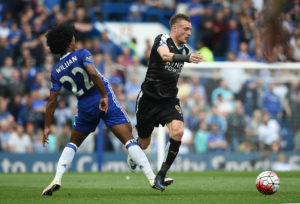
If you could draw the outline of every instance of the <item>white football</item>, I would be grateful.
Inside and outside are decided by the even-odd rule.
[[[265,171],[261,173],[260,173],[257,178],[256,181],[256,187],[258,191],[264,194],[270,195],[273,194],[278,191],[278,190],[280,186],[280,180],[277,174],[271,171]]]

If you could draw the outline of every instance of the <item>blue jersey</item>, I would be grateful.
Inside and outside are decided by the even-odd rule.
[[[94,131],[101,117],[105,122],[108,127],[109,126],[129,122],[127,115],[114,94],[110,85],[105,77],[101,73],[97,71],[105,86],[109,99],[109,108],[107,113],[104,113],[99,110],[99,102],[102,96],[95,85],[93,83],[88,73],[85,68],[86,65],[90,64],[94,65],[91,53],[85,49],[74,51],[66,54],[60,58],[60,62],[56,65],[51,74],[50,80],[51,82],[51,86],[50,90],[51,92],[60,90],[62,86],[73,93],[78,99],[78,114],[75,119],[75,123],[73,126],[76,130],[88,133]]]
[[[55,91],[60,90],[62,86],[66,89],[72,92],[79,100],[94,92],[98,91],[84,67],[89,64],[94,64],[92,56],[90,52],[86,49],[82,49],[77,51],[68,53],[61,57],[59,63],[55,67],[51,74],[51,83],[52,83],[50,91]],[[106,79],[98,72],[103,81],[107,91],[110,91],[107,88],[108,83]]]

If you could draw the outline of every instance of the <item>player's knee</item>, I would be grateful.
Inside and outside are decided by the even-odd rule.
[[[182,128],[177,128],[179,129],[174,129],[173,131],[172,138],[178,141],[180,141],[182,137],[184,132]]]

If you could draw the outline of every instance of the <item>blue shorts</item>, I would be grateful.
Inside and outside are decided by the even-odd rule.
[[[101,118],[108,128],[109,127],[116,125],[130,122],[129,118],[128,118],[127,114],[118,100],[114,94],[115,93],[108,93],[109,101],[109,107],[107,113],[103,112],[99,110],[99,103],[101,96],[98,92],[98,94],[81,99],[78,103],[78,112],[75,117],[75,121],[73,125],[74,129],[80,132],[89,133],[94,131],[98,125]]]

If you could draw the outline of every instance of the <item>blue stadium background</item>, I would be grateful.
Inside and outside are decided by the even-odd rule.
[[[0,2],[0,168],[2,172],[24,171],[24,164],[26,171],[54,171],[53,167],[70,136],[70,129],[76,109],[76,98],[64,90],[60,95],[59,102],[51,128],[50,144],[44,149],[41,144],[45,104],[49,94],[49,75],[58,60],[58,56],[52,56],[46,45],[44,33],[52,25],[66,22],[73,23],[76,30],[77,48],[86,48],[94,55],[95,65],[110,81],[120,101],[131,117],[132,125],[136,124],[134,114],[135,100],[144,77],[152,44],[151,39],[144,42],[137,41],[135,36],[126,42],[120,42],[112,38],[109,31],[96,29],[95,23],[108,23],[112,22],[139,23],[155,22],[169,29],[168,22],[170,17],[177,12],[184,12],[190,16],[194,31],[188,43],[192,49],[201,53],[207,61],[251,62],[265,62],[259,25],[260,11],[268,5],[269,1],[255,0],[144,0],[102,1],[90,0],[5,0]],[[176,169],[180,170],[209,170],[213,169],[244,170],[272,168],[273,163],[277,160],[277,155],[285,155],[287,159],[279,159],[281,163],[290,165],[290,169],[300,170],[300,105],[299,70],[244,70],[237,72],[246,78],[237,83],[230,80],[223,69],[206,70],[207,76],[184,76],[180,78],[178,86],[185,117],[185,133],[178,166],[193,162],[196,166],[205,163],[206,168]],[[79,151],[79,155],[71,170],[81,171],[76,167],[78,160],[86,155],[87,167],[83,170],[124,170],[126,156],[120,143],[104,125],[100,124],[97,132],[89,137]],[[300,62],[300,2],[296,0],[285,3],[281,16],[284,26],[290,37],[289,48],[285,50],[279,46],[274,51],[274,62]],[[211,124],[217,124],[218,129],[217,134],[227,144],[225,148],[211,148]],[[154,133],[152,143],[147,152],[154,163],[157,150],[156,132]],[[136,47],[143,42],[145,49],[143,53],[137,53]],[[278,76],[286,80],[275,81],[271,79]],[[118,162],[116,169],[107,166],[114,165],[114,161]],[[215,166],[210,163],[215,159],[219,161]],[[34,163],[39,161],[43,162],[34,168]],[[241,168],[242,162],[249,162]],[[153,37],[161,33],[152,33]]]

